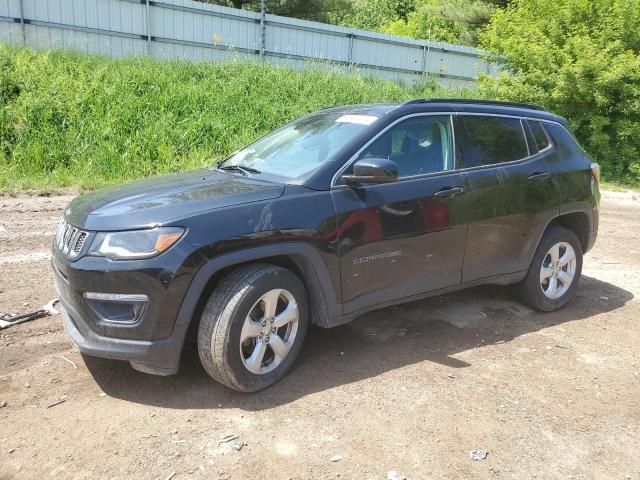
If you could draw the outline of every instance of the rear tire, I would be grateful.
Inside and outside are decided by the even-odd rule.
[[[571,230],[556,225],[548,228],[541,239],[526,276],[517,286],[520,297],[525,304],[536,310],[547,312],[555,311],[563,307],[573,296],[577,287],[581,274],[583,259],[582,247],[578,238]]]
[[[198,333],[198,351],[202,365],[213,379],[229,388],[243,392],[255,392],[268,387],[280,380],[292,366],[302,347],[308,324],[307,293],[300,279],[290,271],[280,267],[264,264],[254,264],[238,268],[223,279],[211,295],[201,316]]]

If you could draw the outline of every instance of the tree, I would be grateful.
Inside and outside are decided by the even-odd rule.
[[[492,59],[503,64],[503,72],[498,78],[482,76],[480,86],[482,94],[496,98],[538,103],[568,118],[578,138],[603,168],[603,174],[612,178],[625,178],[640,182],[640,0],[514,0],[507,9],[496,11],[486,31],[482,34],[481,45],[491,53]]]
[[[338,22],[345,25],[420,39],[426,39],[471,45],[476,45],[478,41],[478,33],[489,21],[491,15],[495,8],[508,0],[362,0],[354,5],[353,12],[343,16]]]
[[[488,22],[495,7],[491,4],[481,0],[420,0],[416,7],[415,11],[409,14],[406,20],[398,19],[382,27],[382,31],[389,33],[423,39],[428,39],[476,46],[478,42],[478,33]]]
[[[292,17],[325,22],[330,20],[330,17],[351,9],[352,5],[351,0],[266,0],[266,9],[268,13]],[[260,0],[201,0],[207,3],[255,11],[260,11]]]
[[[347,9],[340,14],[334,16],[334,22],[350,27],[368,30],[380,30],[382,26],[399,19],[406,20],[415,9],[416,0],[357,0],[353,2],[351,9]]]

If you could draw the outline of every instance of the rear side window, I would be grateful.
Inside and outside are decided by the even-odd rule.
[[[540,122],[534,121],[528,121],[529,126],[536,143],[538,151],[541,151],[548,147],[550,144],[549,140],[545,132],[544,127]]]
[[[523,159],[529,155],[521,121],[514,118],[487,116],[463,116],[455,117],[455,134],[458,168],[467,168],[513,161]]]

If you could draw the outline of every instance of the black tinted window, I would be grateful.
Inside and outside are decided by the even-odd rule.
[[[458,157],[458,168],[465,168],[513,161],[528,157],[528,151],[520,119],[499,117],[467,116],[458,116],[455,121],[456,150]]]
[[[393,126],[367,147],[358,158],[365,158],[378,157],[390,159],[397,164],[399,176],[404,177],[453,169],[451,125],[449,116],[417,116],[401,122]]]
[[[545,133],[544,128],[540,122],[534,121],[528,121],[529,125],[536,143],[538,150],[542,150],[549,146],[549,141]]]

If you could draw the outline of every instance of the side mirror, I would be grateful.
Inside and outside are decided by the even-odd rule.
[[[386,158],[367,158],[356,161],[353,165],[353,174],[341,176],[347,184],[370,184],[387,183],[396,181],[398,177],[398,168],[396,163]]]

